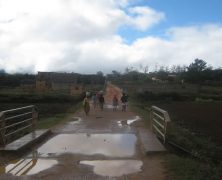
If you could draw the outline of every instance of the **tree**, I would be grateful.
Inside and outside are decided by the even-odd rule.
[[[0,74],[6,74],[5,70],[4,69],[0,69]]]
[[[193,63],[190,64],[187,68],[188,72],[198,72],[196,73],[201,72],[207,69],[207,63],[203,60],[199,59],[195,59]]]
[[[102,71],[99,71],[98,70],[97,75],[102,76],[103,76],[103,72]]]
[[[140,71],[141,71],[145,74],[147,74],[149,70],[149,66],[147,65],[143,66],[145,65],[140,64],[139,67]]]
[[[121,73],[115,70],[112,70],[112,73],[114,77],[117,77],[121,75]]]
[[[203,60],[199,59],[195,59],[193,63],[190,64],[187,68],[187,70],[185,78],[188,81],[194,83],[200,83],[204,81],[205,79],[206,81],[205,76],[205,72],[211,68],[209,67],[208,67],[206,62]]]

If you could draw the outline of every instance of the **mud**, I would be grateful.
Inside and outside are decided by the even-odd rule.
[[[146,128],[144,123],[139,116],[128,109],[126,113],[120,110],[113,112],[111,107],[113,95],[117,95],[120,100],[121,94],[121,90],[117,87],[110,84],[107,88],[105,96],[105,101],[107,105],[103,111],[99,109],[91,109],[89,116],[87,116],[81,111],[76,113],[65,123],[60,124],[52,128],[53,136],[41,144],[38,144],[33,150],[34,153],[30,152],[19,158],[1,158],[3,166],[0,166],[0,179],[12,179],[37,180],[35,179],[52,180],[56,179],[67,180],[79,179],[102,180],[108,179],[123,180],[127,179],[136,180],[165,180],[165,175],[164,162],[163,157],[158,155],[152,156],[146,156],[143,152],[140,140],[138,136],[138,127]],[[25,163],[31,161],[26,167],[24,163],[18,164],[22,159]],[[20,172],[16,171],[17,165],[23,168]],[[11,168],[14,172],[9,172]]]

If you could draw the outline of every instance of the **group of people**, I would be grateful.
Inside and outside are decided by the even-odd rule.
[[[95,93],[93,94],[91,98],[92,99],[92,103],[94,110],[97,109],[98,106],[102,112],[103,110],[105,101],[102,90],[101,92]],[[83,107],[86,115],[88,115],[90,110],[90,93],[88,92],[86,92],[86,95],[83,102]],[[122,111],[126,111],[128,104],[128,95],[127,95],[124,93],[123,93],[121,98],[120,99],[122,106]],[[112,100],[113,111],[117,111],[119,103],[119,99],[118,98],[115,94]]]
[[[126,111],[128,104],[128,96],[124,93],[123,92],[121,99],[120,99],[122,106],[122,111]],[[115,96],[114,94],[113,101],[113,111],[117,111],[118,105],[119,105],[119,101],[116,94]]]
[[[104,106],[105,100],[103,94],[103,92],[101,91],[97,93],[94,93],[92,96],[92,102],[94,110],[99,106],[102,111]],[[88,92],[86,92],[86,95],[83,101],[83,107],[86,115],[88,115],[90,110],[90,93]]]
[[[99,106],[102,111],[104,106],[105,100],[103,94],[103,92],[101,91],[97,93],[94,93],[92,96],[93,109],[94,108],[95,109]]]

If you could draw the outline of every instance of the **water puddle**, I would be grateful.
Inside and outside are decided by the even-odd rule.
[[[141,119],[139,116],[135,116],[135,118],[127,120],[117,121],[118,125],[118,126],[122,127],[124,125],[130,125],[135,122]]]
[[[39,173],[39,172],[50,168],[57,164],[58,164],[57,160],[36,159],[35,159],[19,159],[21,160],[16,160],[5,166],[0,166],[0,174],[4,174],[8,173],[12,174],[16,176],[26,175],[30,175]]]
[[[40,147],[38,150],[40,156],[43,157],[56,156],[65,153],[71,153],[87,155],[95,155],[97,154],[112,157],[126,157],[133,156],[135,152],[135,146],[137,139],[137,137],[133,134],[90,134],[81,133],[77,134],[60,134],[51,139]]]
[[[107,104],[103,106],[108,109],[113,109],[113,105]]]
[[[113,109],[113,105],[109,104],[104,105],[104,107],[108,109]],[[119,106],[117,106],[117,109],[119,109]]]
[[[136,160],[96,160],[94,161],[80,161],[80,164],[93,166],[93,170],[95,174],[103,176],[116,177],[128,174],[136,173],[141,171],[141,168],[143,164],[142,161]]]
[[[140,118],[141,117],[137,116],[133,119],[131,119],[127,120],[127,125],[130,125],[136,121],[140,120]]]
[[[72,125],[77,124],[83,120],[79,117],[72,117],[69,123],[68,124],[68,125]]]

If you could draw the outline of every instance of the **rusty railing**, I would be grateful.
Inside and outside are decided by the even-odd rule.
[[[152,106],[151,109],[150,117],[152,125],[152,130],[154,131],[156,135],[162,139],[164,143],[166,142],[166,138],[167,132],[169,126],[170,120],[171,122],[168,112],[158,107],[154,106]]]
[[[38,113],[34,105],[30,105],[30,106],[23,107],[14,109],[12,109],[0,112],[0,145],[2,145],[4,146],[12,141],[17,139],[25,134],[27,134],[29,132],[34,132],[35,130],[36,122],[38,117]]]

